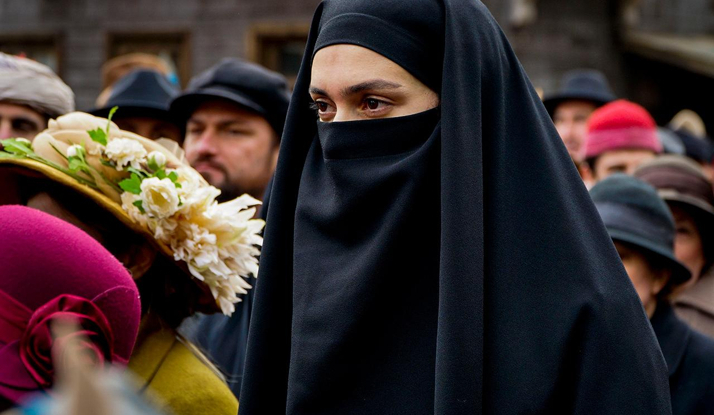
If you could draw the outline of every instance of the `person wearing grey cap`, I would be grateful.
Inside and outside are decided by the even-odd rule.
[[[221,200],[229,200],[246,192],[257,199],[262,199],[277,162],[280,140],[289,102],[289,94],[285,77],[258,65],[233,58],[227,58],[192,79],[185,91],[171,102],[170,110],[178,119],[185,120],[186,131],[184,144],[187,160],[211,183],[222,191]]]
[[[671,155],[666,155],[640,165],[633,175],[656,188],[660,197],[665,200],[675,220],[677,231],[675,241],[675,256],[692,272],[692,278],[674,293],[673,302],[678,316],[696,329],[714,338],[714,271],[711,266],[714,261],[714,194],[711,183],[697,163],[687,157]]]
[[[0,52],[0,139],[15,137],[32,140],[39,132],[46,128],[49,119],[74,111],[74,95],[72,91],[49,67],[29,59],[10,55]]]
[[[615,174],[596,184],[591,191],[592,198],[622,260],[624,266],[642,302],[653,328],[668,367],[673,415],[714,414],[714,340],[692,329],[677,317],[669,301],[669,295],[691,278],[690,271],[674,256],[675,224],[667,206],[652,186],[636,178],[622,174]]]
[[[106,118],[113,107],[118,107],[112,119],[121,129],[133,132],[147,138],[154,140],[166,138],[180,143],[183,139],[181,128],[169,111],[169,105],[171,101],[179,92],[177,87],[172,84],[161,74],[153,70],[142,69],[131,72],[122,78],[114,85],[105,105],[90,112],[94,115]]]

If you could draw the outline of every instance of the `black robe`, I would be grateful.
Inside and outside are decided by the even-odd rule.
[[[547,113],[497,24],[484,6],[475,0],[326,0],[317,9],[291,102],[271,196],[250,331],[240,406],[240,414],[506,414],[537,413],[670,414],[666,366],[649,323],[609,237]],[[318,48],[341,42],[364,46],[398,63],[440,95],[440,108],[406,117],[352,122],[319,123],[308,105],[312,57]]]
[[[714,340],[693,330],[685,323],[677,318],[671,306],[665,302],[660,302],[652,318],[651,322],[669,369],[669,373],[672,407],[673,415],[699,415],[714,414]]]

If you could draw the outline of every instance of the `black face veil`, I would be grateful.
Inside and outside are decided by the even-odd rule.
[[[326,0],[317,10],[291,103],[272,191],[259,278],[257,282],[240,406],[240,414],[364,414],[595,413],[661,414],[670,413],[666,367],[649,323],[604,228],[548,116],[499,27],[483,5],[474,0]],[[308,106],[312,56],[319,48],[338,43],[359,44],[392,59],[440,94],[440,108],[401,118],[320,124]]]

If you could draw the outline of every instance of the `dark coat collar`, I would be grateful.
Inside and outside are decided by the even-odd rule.
[[[675,373],[681,362],[693,331],[683,322],[677,318],[671,306],[668,302],[662,301],[657,304],[656,311],[650,320],[668,367],[670,377]]]

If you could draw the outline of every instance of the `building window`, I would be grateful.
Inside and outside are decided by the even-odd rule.
[[[303,24],[260,23],[252,26],[247,37],[247,58],[272,70],[282,73],[288,80],[291,88],[294,84],[299,70],[308,36],[309,25]]]
[[[153,33],[149,32],[139,33],[133,32],[131,33],[111,33],[107,35],[107,60],[115,57],[132,53],[145,53],[155,55],[161,58],[169,65],[170,69],[177,77],[176,81],[184,86],[190,78],[191,74],[190,39],[187,33]]]
[[[58,36],[50,35],[31,35],[14,35],[8,36],[6,35],[0,36],[0,51],[12,55],[23,56],[46,65],[52,69],[57,74],[61,76],[61,55],[59,49],[59,40]]]

